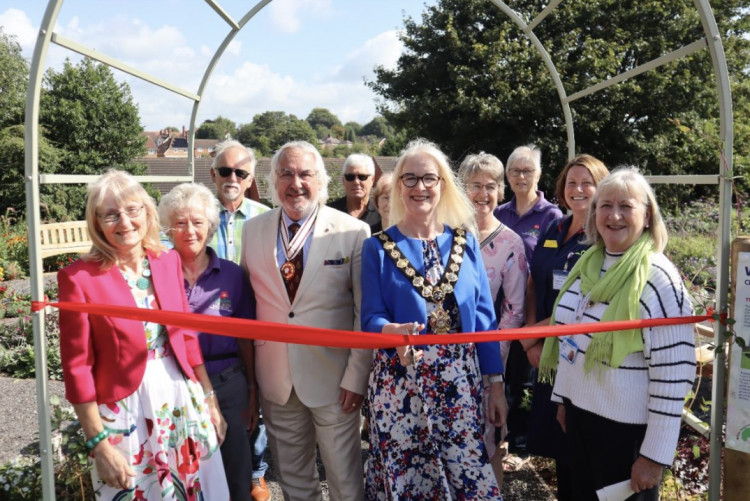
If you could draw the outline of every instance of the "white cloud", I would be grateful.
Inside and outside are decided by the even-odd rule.
[[[362,81],[363,77],[372,77],[375,66],[383,66],[387,68],[394,68],[397,61],[403,50],[403,44],[399,39],[399,31],[391,30],[380,34],[373,38],[368,40],[361,46],[348,53],[344,63],[333,71],[332,78],[338,81],[343,80],[347,81],[351,80]]]
[[[26,13],[18,9],[10,8],[0,14],[0,26],[2,26],[5,33],[15,35],[19,44],[24,52],[28,53],[32,52],[36,41],[39,30],[32,23]]]
[[[332,0],[274,0],[268,7],[272,21],[277,28],[286,33],[293,33],[298,31],[300,27],[302,18],[308,15],[312,15],[316,17],[326,17],[333,11]]]

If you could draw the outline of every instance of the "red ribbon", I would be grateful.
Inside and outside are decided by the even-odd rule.
[[[226,317],[219,317],[200,314],[144,309],[133,307],[66,302],[53,303],[42,301],[32,303],[32,311],[38,311],[48,306],[63,310],[142,321],[174,326],[196,331],[242,338],[299,344],[345,348],[389,348],[406,345],[448,344],[495,341],[503,341],[623,330],[627,329],[689,324],[714,320],[712,308],[704,315],[670,318],[645,319],[507,329],[474,333],[435,335],[403,335],[337,330]]]

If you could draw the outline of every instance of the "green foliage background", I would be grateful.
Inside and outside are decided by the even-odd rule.
[[[556,174],[567,159],[566,131],[558,95],[540,56],[522,31],[490,2],[484,0],[439,0],[435,6],[427,7],[421,20],[405,18],[403,40],[407,49],[394,69],[379,68],[369,85],[382,99],[379,110],[390,123],[407,131],[407,137],[424,136],[440,144],[456,160],[481,149],[505,159],[515,146],[534,142],[543,149],[543,189],[550,191]],[[600,158],[608,165],[633,164],[652,174],[712,174],[717,172],[719,148],[716,80],[707,48],[694,54],[571,103],[578,152],[587,152]],[[705,36],[694,3],[678,0],[623,2],[616,0],[571,0],[560,6],[534,29],[560,74],[568,96],[689,44]],[[750,44],[747,35],[750,22],[748,0],[717,0],[712,4],[728,60],[736,109],[748,111]],[[736,173],[746,176],[749,135],[745,120],[736,137]],[[512,3],[513,8],[529,23],[549,2],[534,0],[521,0]],[[693,192],[691,188],[673,190],[674,202]],[[687,125],[695,133],[685,134],[674,122]]]

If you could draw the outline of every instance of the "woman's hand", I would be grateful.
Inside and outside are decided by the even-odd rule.
[[[561,427],[563,432],[566,433],[566,412],[565,408],[563,404],[558,404],[556,418]]]
[[[381,332],[385,334],[414,335],[426,327],[418,322],[410,322],[408,323],[391,323],[384,325]],[[416,350],[410,345],[406,345],[396,347],[397,352],[401,365],[406,366],[410,365],[420,360],[423,355],[423,350]]]
[[[223,444],[224,440],[226,436],[227,424],[223,416],[220,411],[217,397],[214,395],[206,399],[209,408],[210,418],[215,429],[219,445]]]
[[[136,474],[123,454],[115,448],[105,439],[98,443],[93,450],[95,466],[100,479],[107,485],[113,487],[124,490],[132,488],[130,479],[136,477]]]
[[[495,426],[502,428],[506,423],[508,412],[508,404],[505,396],[504,383],[500,382],[490,384],[490,389],[488,415],[489,422]]]
[[[661,482],[663,471],[663,465],[654,462],[640,455],[632,466],[631,473],[631,488],[637,493],[658,486]]]

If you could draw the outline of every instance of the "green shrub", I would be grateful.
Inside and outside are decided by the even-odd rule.
[[[32,323],[27,317],[19,319],[16,324],[6,323],[0,327],[0,373],[19,378],[35,378],[35,356]],[[59,347],[59,316],[57,311],[46,315],[45,322],[45,327],[47,346],[47,356],[48,378],[56,380],[62,380],[62,370]]]
[[[715,290],[716,286],[716,271],[717,262],[716,258],[717,242],[715,237],[698,234],[683,236],[671,236],[665,253],[675,265],[687,283],[699,287]]]
[[[55,494],[58,500],[80,501],[94,499],[88,456],[82,431],[71,407],[62,405],[56,396],[52,396],[50,400],[51,420],[53,431],[53,446]],[[40,460],[34,457],[20,456],[0,466],[0,499],[10,501],[34,501],[42,498],[41,475]]]

